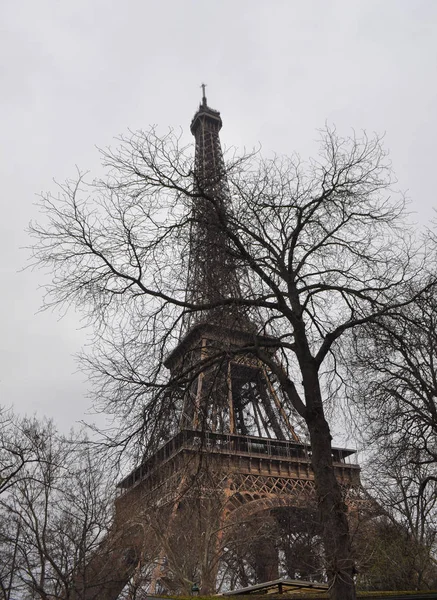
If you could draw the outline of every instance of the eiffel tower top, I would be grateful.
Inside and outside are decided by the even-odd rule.
[[[197,133],[201,125],[207,124],[217,135],[222,126],[222,122],[219,111],[213,109],[208,106],[205,91],[206,84],[202,84],[202,101],[199,106],[199,108],[192,120],[190,129],[192,133],[196,138],[197,142]]]
[[[242,297],[237,267],[230,248],[229,238],[225,230],[230,226],[231,206],[225,166],[219,135],[222,125],[220,112],[209,107],[205,93],[205,84],[202,84],[202,100],[197,111],[192,120],[190,129],[195,138],[194,185],[195,192],[192,209],[193,221],[189,247],[189,269],[187,285],[187,300],[197,304],[215,304],[216,308],[196,312],[188,316],[185,323],[185,331],[200,323],[218,324],[229,327],[247,328],[248,322],[237,300]],[[232,303],[224,302],[230,299],[236,300]]]

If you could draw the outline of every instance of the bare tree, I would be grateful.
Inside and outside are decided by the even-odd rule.
[[[175,432],[182,408],[176,393],[170,394],[163,359],[179,339],[182,324],[194,315],[206,315],[213,310],[239,305],[259,326],[251,342],[235,351],[254,354],[272,372],[281,385],[290,409],[304,420],[309,431],[318,500],[332,598],[354,599],[354,570],[345,504],[332,467],[331,432],[325,413],[337,372],[343,334],[411,302],[411,281],[421,287],[422,261],[404,222],[402,198],[391,199],[391,170],[378,138],[342,138],[330,130],[322,132],[320,157],[304,165],[297,157],[263,160],[257,155],[230,158],[225,173],[232,208],[228,215],[212,192],[193,178],[192,156],[172,132],[161,138],[153,130],[122,139],[119,150],[102,152],[109,176],[101,181],[87,184],[83,175],[60,186],[59,196],[45,195],[40,200],[46,223],[30,226],[36,241],[33,251],[34,261],[52,272],[52,284],[47,287],[46,306],[78,306],[95,326],[94,354],[86,358],[95,387],[97,409],[114,414],[118,425],[106,433],[108,444],[117,445],[141,457],[146,449],[154,447]],[[216,229],[239,274],[241,293],[234,297],[231,290],[214,302],[205,302],[185,287],[197,217],[192,203],[200,197],[209,207]],[[182,374],[174,390],[190,384],[194,369]],[[261,344],[256,334],[269,334]]]
[[[414,561],[410,562],[409,579],[416,588],[427,587],[436,546],[435,532],[437,514],[436,495],[437,471],[437,385],[436,372],[437,350],[437,307],[434,284],[417,297],[410,305],[367,324],[358,335],[353,336],[352,362],[350,396],[356,406],[360,405],[360,417],[365,443],[373,448],[371,459],[375,497],[379,499],[386,512],[410,540],[410,554],[414,554]]]
[[[26,472],[26,469],[30,464],[38,461],[37,451],[39,434],[37,422],[33,419],[19,417],[14,414],[12,410],[0,407],[0,494],[4,493],[12,486],[19,482]]]
[[[83,574],[91,556],[96,550],[110,523],[111,503],[108,493],[110,479],[104,469],[100,470],[99,458],[93,456],[90,447],[78,438],[66,440],[60,437],[50,422],[40,423],[33,419],[33,449],[34,461],[25,465],[20,478],[0,499],[1,518],[9,525],[0,534],[0,546],[7,557],[8,574],[3,579],[3,588],[8,599],[14,597],[19,593],[42,599],[57,597],[78,600],[81,596],[71,583]],[[82,577],[83,590],[93,585]]]
[[[362,407],[361,415],[365,420],[371,439],[392,456],[397,453],[401,459],[407,456],[417,464],[428,464],[436,466],[437,460],[437,383],[436,372],[437,350],[437,304],[435,298],[435,287],[431,284],[427,292],[417,296],[412,304],[389,315],[385,315],[366,326],[358,335],[354,336],[353,363],[354,384],[351,398]],[[434,477],[428,475],[424,485]]]
[[[422,486],[421,482],[428,468],[409,462],[403,462],[397,457],[392,463],[386,454],[375,453],[371,458],[373,477],[368,487],[379,507],[374,516],[367,519],[366,526],[357,537],[356,544],[359,557],[359,571],[358,584],[362,590],[419,590],[434,589],[436,584],[437,566],[435,559],[436,537],[437,499],[435,485]]]

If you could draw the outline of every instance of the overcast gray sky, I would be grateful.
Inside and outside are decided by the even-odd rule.
[[[421,222],[429,221],[437,204],[435,189],[437,122],[437,2],[433,0],[221,0],[124,0],[3,0],[1,7],[1,183],[1,285],[0,404],[13,405],[17,412],[47,414],[65,430],[84,417],[88,406],[84,377],[77,373],[73,356],[86,339],[74,315],[36,314],[42,298],[38,287],[47,280],[41,272],[19,271],[26,263],[27,223],[38,215],[33,205],[37,193],[54,188],[53,177],[59,181],[74,175],[76,165],[98,174],[99,160],[95,146],[108,146],[117,134],[151,125],[183,127],[189,140],[189,124],[200,100],[200,82],[206,81],[209,105],[221,111],[224,123],[222,139],[223,144],[251,147],[261,142],[265,153],[298,151],[304,158],[315,151],[316,130],[328,122],[344,133],[362,129],[384,133],[401,189],[406,189]]]

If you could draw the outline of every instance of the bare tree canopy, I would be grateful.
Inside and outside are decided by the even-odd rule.
[[[437,460],[436,436],[437,432],[437,381],[436,377],[437,343],[437,308],[434,282],[430,278],[430,286],[428,290],[415,298],[414,302],[389,315],[385,315],[366,326],[359,335],[354,336],[354,360],[355,386],[353,390],[353,399],[362,406],[362,414],[371,438],[384,450],[389,450],[392,459],[409,460],[419,465],[431,464],[435,467]],[[370,378],[367,385],[361,385],[363,372]]]
[[[363,433],[363,442],[373,449],[370,460],[376,475],[372,482],[373,492],[393,522],[402,524],[405,539],[410,541],[410,553],[414,559],[409,561],[409,579],[419,589],[435,581],[435,560],[437,512],[436,508],[437,460],[436,436],[437,432],[437,391],[435,366],[437,358],[437,309],[434,280],[430,274],[429,288],[415,298],[411,304],[369,323],[353,336],[352,361],[349,382],[350,396],[354,406],[360,407],[359,420]]]
[[[46,222],[32,225],[34,262],[53,272],[52,284],[47,287],[46,306],[78,307],[96,328],[92,354],[84,358],[95,386],[96,408],[115,416],[114,429],[107,431],[108,442],[143,454],[148,444],[155,447],[175,432],[182,408],[179,393],[170,393],[164,360],[187,330],[187,323],[199,322],[223,308],[230,315],[234,306],[256,326],[251,338],[235,352],[254,354],[272,373],[285,395],[288,410],[304,420],[309,432],[317,492],[333,598],[354,598],[353,581],[354,570],[344,502],[332,468],[331,434],[324,412],[341,357],[340,342],[343,334],[408,305],[424,286],[424,257],[406,223],[403,199],[392,191],[393,179],[389,162],[378,137],[341,138],[333,129],[321,133],[319,158],[304,164],[298,157],[265,159],[256,153],[239,157],[234,155],[217,171],[219,179],[205,181],[194,166],[190,147],[181,147],[180,137],[171,132],[161,138],[154,129],[122,138],[120,148],[101,152],[108,176],[90,184],[82,174],[60,186],[58,196],[47,194],[40,199]],[[231,271],[213,271],[219,279],[209,288],[223,291],[203,296],[191,288],[193,267],[200,269],[202,282],[211,274],[198,265],[202,255],[225,257]],[[193,266],[194,240],[206,221],[214,235],[203,241]],[[173,390],[187,385],[194,375],[192,366],[172,382]],[[237,274],[238,285],[229,281],[230,272]]]
[[[330,130],[322,133],[320,159],[303,165],[297,157],[265,160],[256,154],[231,159],[225,170],[233,212],[220,223],[241,276],[242,296],[219,298],[220,305],[242,304],[255,314],[261,330],[267,331],[282,349],[291,391],[302,378],[296,375],[297,328],[304,328],[305,352],[318,371],[343,332],[410,302],[410,282],[420,279],[422,263],[404,217],[403,198],[391,197],[392,172],[379,138],[343,139]],[[190,233],[196,222],[192,212],[193,199],[207,192],[196,190],[190,147],[180,147],[180,138],[171,132],[162,138],[153,130],[121,139],[121,148],[102,152],[104,165],[109,169],[107,179],[87,183],[84,175],[59,186],[59,195],[43,195],[40,208],[48,214],[45,224],[31,224],[31,233],[38,238],[32,252],[36,263],[54,272],[52,285],[47,286],[46,305],[77,306],[95,326],[97,347],[89,361],[97,378],[98,404],[103,410],[120,416],[131,415],[129,422],[142,426],[149,410],[157,411],[156,390],[168,382],[162,361],[180,337],[182,321],[190,314],[214,309],[214,305],[188,301],[187,278]],[[302,416],[305,411],[304,396],[293,391],[293,405]],[[217,209],[213,195],[207,197],[212,213]]]
[[[32,463],[37,463],[39,460],[39,452],[40,432],[38,424],[35,419],[27,418],[20,418],[13,413],[11,409],[0,407],[0,494],[3,494],[27,476],[27,469],[31,467]]]
[[[67,599],[80,598],[94,586],[83,575],[91,557],[96,551],[111,522],[113,492],[109,468],[105,469],[100,456],[96,455],[83,435],[73,434],[68,438],[61,437],[51,422],[24,419],[25,431],[32,430],[32,436],[25,437],[27,450],[32,452],[32,460],[25,463],[20,472],[20,477],[0,496],[0,597],[6,599],[17,597],[37,597],[45,599],[59,597]],[[15,431],[10,434],[18,448],[23,444],[23,433]],[[82,584],[80,592],[76,593],[72,582],[81,576]]]

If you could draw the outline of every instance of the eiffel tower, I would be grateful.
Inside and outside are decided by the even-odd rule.
[[[275,356],[274,339],[257,333],[263,329],[254,316],[238,305],[245,276],[233,256],[222,228],[232,211],[219,135],[222,125],[220,113],[208,106],[204,86],[202,101],[191,123],[191,131],[195,139],[194,186],[187,297],[191,303],[213,306],[209,310],[186,313],[182,338],[164,363],[171,373],[169,390],[180,395],[182,408],[179,429],[158,451],[145,457],[142,463],[119,483],[114,529],[102,546],[102,552],[91,561],[90,572],[98,592],[87,591],[86,599],[115,600],[129,579],[148,568],[149,593],[188,592],[193,581],[198,581],[203,593],[214,593],[227,554],[241,566],[241,554],[250,546],[253,578],[259,583],[279,577],[278,549],[269,533],[288,510],[307,511],[316,501],[310,446],[295,428],[295,416],[286,403],[273,376],[249,349],[257,344]],[[354,450],[333,448],[334,470],[350,507],[359,499],[360,478],[358,465],[349,462]]]

